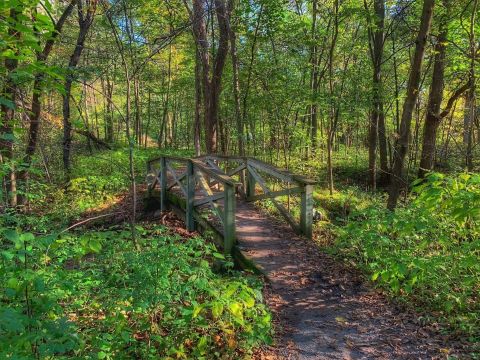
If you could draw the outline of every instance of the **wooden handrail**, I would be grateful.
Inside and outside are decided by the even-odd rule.
[[[178,162],[186,165],[185,173],[179,178],[172,174],[176,183],[182,190],[186,198],[186,224],[188,230],[193,230],[195,226],[194,215],[196,207],[208,203],[213,207],[223,224],[224,250],[229,254],[235,242],[235,193],[239,192],[248,201],[268,199],[272,202],[290,225],[297,231],[304,234],[308,237],[312,238],[313,202],[313,186],[317,182],[304,176],[292,173],[288,170],[278,168],[264,161],[252,157],[209,154],[192,158],[186,158],[174,156],[160,156],[147,161],[148,171],[152,170],[151,165],[156,162],[160,162],[160,169],[152,188],[160,181],[160,199],[162,212],[166,205],[167,192],[171,187],[167,187],[167,172],[176,172],[169,165],[169,161]],[[275,200],[277,196],[300,194],[300,221],[294,218],[290,212],[282,203]],[[268,183],[262,177],[262,172],[289,184],[287,189],[273,191],[268,187]],[[207,196],[199,200],[195,200],[195,190],[197,179]],[[216,162],[229,162],[236,162],[234,170],[222,170]],[[223,185],[222,194],[214,194],[209,188],[215,183]],[[231,177],[235,175],[246,178],[246,183],[240,192],[242,183]],[[219,211],[218,204],[213,202],[223,200],[223,211]],[[260,186],[263,194],[256,195],[256,185]],[[183,180],[187,182],[185,186],[179,182]],[[204,175],[213,180],[205,179]]]
[[[222,161],[226,161],[230,160],[235,161],[243,161],[248,162],[259,165],[257,168],[262,171],[261,166],[269,170],[270,175],[279,177],[286,181],[293,182],[306,185],[315,185],[317,181],[301,175],[295,174],[286,169],[282,169],[275,166],[262,160],[253,157],[241,156],[234,156],[224,155],[211,154],[207,155],[203,155],[195,158],[201,160],[201,159],[210,158],[217,159]]]
[[[221,183],[236,187],[242,184],[229,176],[224,174],[222,174],[211,169],[206,166],[201,161],[197,160],[191,159],[194,165],[209,176]]]

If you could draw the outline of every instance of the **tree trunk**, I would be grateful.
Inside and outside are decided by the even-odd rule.
[[[464,119],[464,142],[466,146],[466,165],[469,172],[473,171],[473,133],[474,129],[473,127],[476,116],[476,100],[475,96],[476,86],[475,64],[476,60],[477,50],[475,34],[475,23],[478,6],[478,0],[474,0],[472,12],[470,20],[469,38],[470,50],[470,88],[467,95]]]
[[[443,19],[441,25],[440,31],[435,48],[435,55],[433,71],[426,116],[424,127],[422,145],[422,150],[419,168],[418,177],[423,178],[427,172],[433,169],[436,146],[437,130],[441,122],[440,113],[440,109],[443,98],[444,82],[446,47],[448,25],[445,23],[447,19]]]
[[[0,124],[0,161],[8,166],[9,170],[4,178],[4,182],[7,195],[7,203],[14,208],[17,204],[16,175],[13,163],[14,157],[14,143],[13,124],[15,113],[17,90],[17,85],[13,77],[13,75],[18,66],[18,59],[14,58],[5,58],[6,77],[3,94],[2,94],[10,103],[9,107],[4,101],[0,108],[3,119]],[[13,26],[8,29],[8,35],[19,39],[20,33]],[[19,13],[16,8],[11,8],[10,13],[10,17],[15,24]]]
[[[237,139],[238,153],[241,157],[245,155],[244,137],[244,127],[241,115],[240,89],[239,76],[239,66],[237,50],[236,41],[236,35],[234,29],[230,26],[229,33],[233,76],[233,91],[234,95],[235,115],[235,120],[237,131]],[[234,9],[235,4],[235,0],[229,0],[229,14],[231,14]]]
[[[383,99],[381,99],[379,103],[378,131],[379,152],[380,158],[380,168],[381,172],[379,177],[378,182],[380,186],[388,186],[390,179],[390,172],[388,159],[387,142],[386,134],[385,117]]]
[[[327,179],[330,195],[333,195],[334,188],[333,173],[333,158],[332,160],[333,145],[335,134],[339,116],[339,110],[336,101],[332,101],[330,112],[330,117],[327,132]],[[333,5],[334,17],[334,29],[329,51],[329,62],[328,66],[329,70],[329,90],[331,99],[334,99],[334,76],[333,72],[334,52],[338,36],[339,22],[338,14],[339,8],[339,1],[335,0]]]
[[[68,66],[65,84],[65,91],[63,95],[63,154],[64,174],[66,183],[70,180],[70,159],[72,136],[72,126],[70,120],[70,105],[71,87],[75,77],[74,73],[80,59],[81,54],[84,48],[84,44],[90,27],[93,21],[96,8],[96,1],[93,2],[87,1],[85,5],[87,5],[86,14],[83,13],[83,0],[80,0],[77,7],[78,11],[78,15],[79,31],[75,48],[70,58]]]
[[[215,0],[215,8],[219,29],[219,38],[218,47],[214,63],[210,91],[210,102],[209,100],[210,109],[208,113],[209,117],[207,121],[208,125],[207,129],[208,135],[206,138],[207,152],[212,153],[217,153],[217,137],[218,115],[221,90],[221,81],[227,54],[228,54],[229,22],[227,9],[225,5],[225,0]]]
[[[114,141],[114,134],[113,111],[113,89],[114,83],[110,80],[108,76],[108,71],[105,80],[106,84],[105,88],[106,100],[106,114],[105,119],[106,125],[105,138],[106,142],[111,143]]]
[[[384,116],[380,113],[383,108],[381,67],[382,65],[384,38],[385,6],[383,0],[374,0],[375,31],[373,33],[369,30],[371,58],[373,66],[373,105],[371,115],[369,134],[369,180],[370,186],[373,191],[375,190],[377,181],[376,176],[377,171],[376,166],[376,154],[377,140],[379,132],[379,128],[380,116],[382,116],[383,124],[383,131],[385,130],[384,121]]]
[[[424,0],[421,19],[419,32],[416,41],[416,47],[411,67],[407,90],[407,95],[404,103],[400,127],[399,138],[395,147],[395,155],[389,196],[387,206],[390,210],[394,210],[397,204],[401,189],[405,185],[403,177],[404,169],[404,162],[408,151],[412,116],[414,107],[418,96],[418,89],[420,82],[423,60],[428,36],[433,16],[434,0]]]
[[[210,108],[209,101],[210,103],[210,52],[209,54],[210,45],[207,36],[207,31],[205,17],[206,0],[193,0],[192,27],[198,50],[202,70],[201,72],[203,103],[203,114],[205,134],[205,140],[207,147],[207,152],[211,151],[212,138],[215,139],[216,135],[209,133],[210,127],[209,123],[210,115],[209,116]]]
[[[319,84],[319,75],[318,71],[319,61],[317,40],[316,38],[317,24],[318,0],[312,0],[312,19],[311,36],[313,44],[311,47],[311,52],[310,56],[311,60],[311,80],[310,78],[311,96],[312,96],[310,108],[311,142],[311,150],[312,154],[315,153],[317,145],[318,121],[318,113],[317,96]]]
[[[202,102],[202,89],[201,62],[200,53],[197,44],[196,47],[195,72],[195,106],[194,129],[194,143],[195,153],[198,157],[201,153],[201,124]]]
[[[135,115],[134,132],[136,139],[136,143],[140,146],[142,142],[141,121],[141,115],[140,94],[140,81],[137,76],[136,78],[135,76],[134,83],[134,97]]]

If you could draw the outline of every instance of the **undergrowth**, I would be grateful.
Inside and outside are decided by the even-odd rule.
[[[466,337],[473,343],[480,341],[480,176],[476,174],[463,174],[456,176],[449,176],[433,173],[426,180],[414,182],[414,198],[405,206],[397,209],[395,213],[387,211],[384,206],[372,205],[366,208],[354,208],[345,226],[335,226],[338,237],[331,250],[337,255],[348,259],[368,273],[374,281],[389,292],[398,300],[417,307],[432,321],[441,322],[444,328]]]
[[[88,231],[38,236],[3,226],[0,271],[0,358],[39,358],[130,359],[243,358],[257,345],[270,342],[270,315],[262,303],[261,284],[254,278],[243,277],[231,270],[224,274],[213,273],[211,263],[218,258],[224,259],[212,245],[197,237],[185,239],[169,233],[164,226],[137,226],[141,251],[137,251],[130,238],[130,232],[119,227],[100,231]]]
[[[136,243],[132,242],[130,225],[120,225],[102,230],[90,230],[82,228],[66,232],[67,226],[88,212],[109,207],[129,191],[128,153],[125,149],[77,157],[71,179],[66,187],[45,181],[40,174],[32,177],[28,191],[31,207],[22,213],[6,212],[0,219],[0,359],[207,359],[248,358],[256,346],[271,342],[271,316],[262,300],[262,285],[256,277],[234,271],[232,263],[201,237],[181,237],[172,233],[167,227],[145,224],[136,226]],[[135,151],[136,179],[140,187],[144,182],[146,160],[158,155],[158,149]],[[218,262],[222,262],[221,273],[212,270]]]

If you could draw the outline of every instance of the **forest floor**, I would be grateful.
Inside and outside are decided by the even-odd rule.
[[[237,206],[237,231],[240,248],[264,271],[268,281],[266,288],[266,301],[276,318],[277,337],[275,346],[259,354],[259,359],[428,359],[467,358],[467,347],[461,343],[442,335],[434,326],[428,327],[421,323],[418,315],[395,306],[378,291],[370,287],[356,270],[350,269],[324,252],[314,243],[298,236],[287,226],[262,213],[251,204],[239,202]]]

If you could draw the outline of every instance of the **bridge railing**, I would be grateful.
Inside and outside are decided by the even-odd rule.
[[[185,221],[187,229],[192,232],[195,228],[195,218],[205,214],[204,209],[209,209],[207,216],[210,222],[214,222],[222,230],[224,253],[230,254],[235,243],[235,209],[236,201],[235,197],[236,189],[240,184],[220,170],[206,164],[198,159],[183,158],[170,156],[162,156],[148,161],[147,168],[149,179],[149,191],[152,191],[158,183],[160,187],[160,199],[161,211],[166,210],[167,200],[167,192],[172,191],[184,201]]]
[[[196,158],[209,166],[232,177],[238,176],[238,181],[241,185],[238,188],[238,192],[248,201],[256,201],[269,199],[281,215],[297,233],[301,233],[310,238],[312,237],[313,205],[313,187],[316,182],[306,177],[294,174],[285,169],[281,169],[258,159],[250,157],[211,155],[207,155]],[[298,219],[293,215],[290,206],[290,198],[296,196],[300,197],[300,209]],[[287,207],[277,198],[283,196],[288,198]],[[277,184],[280,189],[273,189]]]

